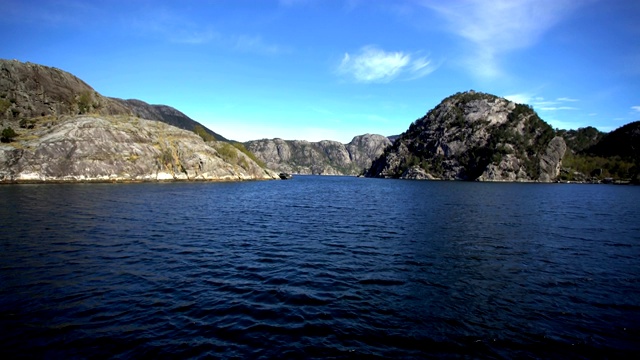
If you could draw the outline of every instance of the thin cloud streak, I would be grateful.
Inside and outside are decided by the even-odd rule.
[[[549,112],[568,110],[580,110],[577,107],[564,105],[567,103],[574,103],[580,101],[577,99],[566,97],[560,97],[555,100],[546,100],[542,97],[524,93],[520,93],[518,94],[513,94],[505,96],[506,99],[517,103],[526,104],[532,106],[535,110]]]

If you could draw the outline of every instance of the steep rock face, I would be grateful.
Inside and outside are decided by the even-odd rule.
[[[41,181],[138,181],[161,180],[225,180],[270,179],[276,178],[276,174],[260,167],[230,144],[219,142],[206,143],[196,134],[156,121],[144,120],[128,116],[67,116],[50,127],[38,127],[29,133],[24,140],[0,145],[0,182]]]
[[[309,142],[296,140],[266,139],[251,141],[244,145],[270,168],[282,172],[302,174],[333,175],[356,175],[360,174],[371,165],[372,161],[380,155],[391,143],[386,137],[379,135],[366,134],[354,137],[350,143],[344,144],[334,141]]]
[[[81,114],[90,112],[105,115],[129,114],[132,112],[128,108],[111,99],[102,96],[83,81],[69,73],[56,68],[29,63],[24,63],[14,60],[0,60],[0,119],[4,123],[37,117]]]
[[[395,178],[498,181],[553,181],[558,175],[566,147],[563,138],[555,136],[553,129],[538,117],[530,107],[512,102],[492,95],[471,91],[454,95],[444,100],[424,117],[415,121],[371,167],[366,175],[372,177],[384,177]]]

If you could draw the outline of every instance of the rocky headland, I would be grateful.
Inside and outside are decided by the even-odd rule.
[[[215,139],[218,135],[171,107],[147,104],[141,101],[115,99],[102,96],[87,84],[71,74],[55,68],[12,60],[0,60],[0,119],[2,131],[2,142],[0,146],[0,182],[101,181],[214,180],[276,179],[278,174],[261,166],[240,146]],[[181,120],[183,129],[167,124]]]
[[[311,142],[298,140],[266,139],[251,141],[244,145],[270,168],[282,172],[300,174],[329,175],[360,175],[371,166],[373,160],[379,157],[387,147],[391,145],[391,141],[383,135],[366,134],[354,137],[347,145],[339,142],[326,140],[318,142]]]
[[[566,146],[565,141],[528,106],[515,103],[493,95],[470,91],[449,96],[423,117],[415,121],[373,164],[366,175],[370,177],[413,179],[430,179],[479,181],[546,182],[554,181],[559,175]]]

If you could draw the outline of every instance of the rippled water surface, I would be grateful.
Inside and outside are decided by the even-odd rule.
[[[76,357],[351,358],[412,358],[435,357],[503,358],[592,358],[640,355],[640,187],[596,185],[504,184],[405,181],[338,177],[299,176],[289,181],[218,183],[18,185],[0,186],[0,354],[2,358],[29,357],[64,358]]]

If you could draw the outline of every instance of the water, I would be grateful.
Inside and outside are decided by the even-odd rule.
[[[337,177],[298,176],[289,181],[222,183],[18,185],[0,186],[0,355],[4,358],[138,358],[142,357],[283,358],[420,358],[428,357],[507,358],[588,358],[635,357],[640,351],[640,187],[596,185],[506,184],[407,181]]]

